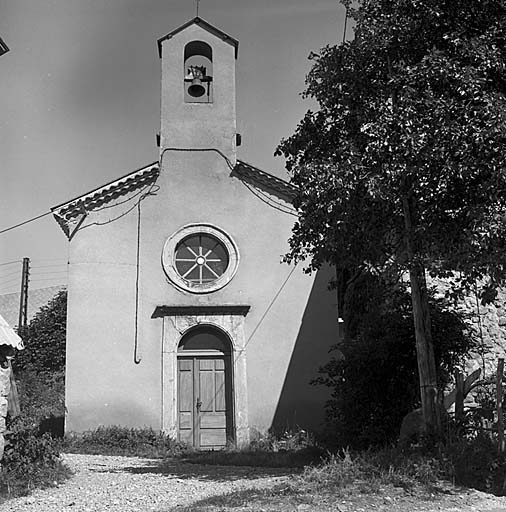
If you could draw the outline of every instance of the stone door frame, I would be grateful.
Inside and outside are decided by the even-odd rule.
[[[177,438],[178,407],[177,400],[178,395],[177,362],[178,353],[177,349],[182,338],[189,330],[199,326],[207,325],[215,327],[225,333],[230,340],[232,347],[231,357],[232,402],[234,437],[237,447],[249,443],[246,360],[244,326],[245,317],[249,310],[249,306],[232,306],[157,306],[154,317],[163,317],[162,346],[162,430],[173,438]]]

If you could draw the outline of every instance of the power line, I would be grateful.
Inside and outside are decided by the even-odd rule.
[[[12,261],[3,263],[0,263],[0,266],[12,265],[13,264],[20,263],[23,261],[21,260],[16,260]]]
[[[56,281],[60,278],[53,277],[55,278],[51,278],[35,279],[30,279],[30,283],[46,281]],[[61,283],[54,283],[57,284],[63,284]]]
[[[68,258],[44,258],[40,259],[36,259],[32,261],[41,262],[46,262],[61,261],[68,262]]]
[[[41,265],[33,266],[30,268],[34,269],[47,268],[58,267],[67,266],[67,263],[59,263],[59,264]]]
[[[37,271],[33,273],[38,276],[42,275],[59,274],[68,273],[68,270],[55,270],[51,271]]]
[[[66,273],[60,273],[56,274],[42,274],[34,275],[36,276],[32,279],[30,280],[42,278],[55,279],[63,278],[68,274]]]
[[[0,285],[7,285],[9,283],[18,283],[19,281],[19,277],[17,278],[12,278],[4,281],[0,281]]]
[[[15,294],[19,293],[19,290],[13,289],[12,290],[12,286],[6,288],[0,289],[0,296],[3,295],[8,295]]]
[[[4,233],[24,225],[34,221],[51,214],[52,212],[50,211],[29,219],[20,223],[4,229],[0,230],[0,234]]]
[[[59,273],[68,272],[68,268],[65,268],[57,267],[53,269],[43,269],[37,270],[37,274]]]
[[[19,269],[18,271],[7,273],[9,274],[0,274],[0,279],[8,277],[14,275],[18,275],[20,274]]]

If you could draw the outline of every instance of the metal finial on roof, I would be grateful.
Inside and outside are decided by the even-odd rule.
[[[200,16],[199,15],[199,6],[200,0],[195,0],[196,10],[196,17]]]

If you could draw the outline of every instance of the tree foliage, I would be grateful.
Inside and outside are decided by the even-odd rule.
[[[349,10],[356,23],[355,39],[338,46],[328,46],[310,56],[313,66],[307,78],[305,96],[315,99],[320,107],[315,111],[308,111],[291,137],[282,141],[276,153],[285,155],[292,182],[300,188],[295,204],[299,212],[299,219],[293,231],[288,259],[311,258],[310,268],[317,268],[326,261],[347,269],[402,270],[408,266],[403,200],[408,199],[413,207],[413,234],[415,241],[415,259],[432,274],[443,277],[455,272],[463,286],[470,286],[477,279],[488,278],[485,294],[503,282],[506,263],[506,8],[503,0],[460,0],[457,6],[453,0],[358,0],[358,8]]]
[[[365,275],[356,282],[350,301],[356,306],[349,338],[337,347],[333,358],[320,369],[320,376],[314,383],[328,386],[332,393],[326,409],[326,428],[329,444],[341,447],[349,446],[360,449],[388,444],[397,440],[402,419],[407,413],[420,406],[419,382],[410,296],[403,284],[393,287],[375,276]],[[431,295],[430,307],[439,382],[444,386],[451,382],[453,374],[474,345],[463,320],[449,308],[445,300]]]
[[[65,366],[66,326],[67,296],[66,290],[62,290],[46,305],[42,307],[29,324],[27,328],[19,332],[25,344],[25,349],[19,352],[13,360],[14,371],[34,371],[38,373],[54,373],[63,371]]]

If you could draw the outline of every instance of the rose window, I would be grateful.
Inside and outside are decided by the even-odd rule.
[[[182,278],[192,283],[201,285],[206,283],[210,283],[220,278],[225,272],[228,266],[229,260],[227,252],[224,246],[215,238],[206,234],[198,234],[187,237],[177,245],[175,253],[175,266],[178,273]]]
[[[207,224],[189,224],[182,227],[170,236],[165,243],[162,255],[162,262],[163,268],[170,282],[181,290],[193,293],[209,293],[220,289],[229,283],[236,273],[239,262],[239,251],[233,239],[224,231],[217,227]]]

